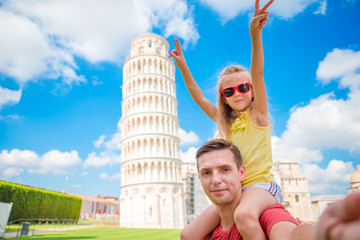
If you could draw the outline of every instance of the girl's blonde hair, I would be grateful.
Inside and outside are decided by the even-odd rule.
[[[230,129],[231,125],[236,118],[237,118],[237,116],[235,112],[226,102],[225,97],[221,94],[222,89],[221,87],[223,83],[225,77],[231,74],[236,73],[241,73],[245,75],[249,80],[251,83],[251,78],[249,72],[245,69],[242,67],[238,65],[233,65],[223,69],[221,73],[220,72],[219,81],[217,87],[217,103],[218,107],[217,109],[216,120],[218,127],[220,137],[225,138],[223,139],[229,140],[230,138]],[[250,110],[249,107],[248,110]]]

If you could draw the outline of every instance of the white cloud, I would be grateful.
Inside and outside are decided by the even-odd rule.
[[[180,128],[179,129],[179,136],[181,141],[181,145],[184,145],[196,143],[200,140],[196,133],[192,132],[194,131],[187,132],[184,130]]]
[[[272,144],[274,160],[277,158],[292,158],[302,163],[302,169],[309,182],[310,193],[324,194],[335,191],[342,192],[350,185],[350,178],[355,170],[351,162],[346,162],[334,159],[330,161],[324,170],[317,164],[323,161],[324,157],[322,151],[326,149],[338,149],[354,153],[360,153],[360,110],[360,95],[359,84],[355,81],[359,81],[360,58],[359,52],[355,52],[351,50],[343,50],[335,49],[327,54],[324,60],[319,63],[319,67],[317,71],[317,78],[325,84],[340,78],[340,85],[343,87],[349,87],[350,90],[346,99],[337,99],[334,93],[325,94],[311,100],[309,104],[301,106],[295,106],[291,111],[290,117],[287,123],[287,128],[280,137],[272,136]]]
[[[101,178],[99,179],[111,181],[121,180],[121,175],[120,173],[116,173],[111,176],[110,176],[106,173],[101,173],[99,177]]]
[[[316,74],[319,81],[325,84],[327,84],[333,80],[336,80],[340,78],[340,86],[345,87],[349,87],[352,89],[359,89],[360,85],[360,76],[359,72],[360,68],[360,51],[356,52],[352,50],[348,49],[343,50],[335,48],[333,51],[328,53],[323,61],[320,62]]]
[[[7,115],[4,115],[6,116],[0,115],[0,120],[5,120],[10,119],[15,120],[21,118],[16,114],[11,114]]]
[[[245,1],[227,0],[220,1],[216,0],[200,0],[203,4],[208,6],[220,16],[223,22],[225,22],[234,18],[238,15],[249,11],[253,11],[254,5],[254,1],[246,0]],[[309,6],[314,3],[318,3],[318,0],[291,0],[293,1],[285,0],[276,0],[270,7],[268,10],[271,14],[279,17],[285,19],[289,19],[302,12]],[[326,10],[326,0],[320,3],[320,9],[325,12],[324,7]],[[267,1],[268,0],[260,1],[260,6],[264,6]]]
[[[235,17],[239,14],[243,12],[249,11],[253,6],[255,4],[251,1],[243,1],[225,0],[221,1],[213,0],[200,0],[200,2],[206,5],[212,9],[214,11],[218,13],[223,20],[225,22]]]
[[[112,137],[112,139],[110,141],[102,143],[107,147],[105,148],[115,150],[117,149],[121,149],[121,132],[116,132]]]
[[[310,192],[316,194],[325,194],[329,192],[339,191],[343,193],[346,188],[350,187],[350,180],[351,176],[355,171],[354,167],[353,167],[351,162],[346,162],[339,160],[331,160],[325,170],[321,168],[315,164],[305,164],[302,169],[304,174],[307,178],[309,185]]]
[[[36,173],[47,174],[51,173],[56,174],[61,174],[70,172],[74,167],[81,163],[81,160],[78,155],[77,151],[65,152],[61,152],[57,150],[52,150],[46,153],[42,156],[40,156],[36,153],[32,151],[26,150],[13,149],[9,152],[8,150],[2,150],[0,154],[0,170],[5,168],[10,169],[7,173],[21,173],[25,169],[30,173]]]
[[[86,168],[90,167],[94,167],[98,168],[99,167],[103,167],[108,165],[112,166],[114,164],[119,164],[121,160],[121,155],[116,155],[115,153],[111,152],[102,152],[98,155],[94,152],[93,152],[89,154],[87,159],[84,161],[83,166]]]
[[[190,42],[194,43],[198,40],[199,36],[198,32],[195,25],[194,20],[192,15],[193,9],[188,7],[186,1],[178,0],[156,0],[152,1],[146,0],[137,1],[136,7],[148,17],[152,26],[160,26],[164,28],[163,32],[165,37],[170,37],[168,36],[175,35],[180,37],[185,40],[185,45]]]
[[[335,49],[327,54],[324,60],[320,62],[317,72],[317,78],[325,84],[340,78],[340,86],[351,88],[346,99],[336,99],[335,93],[330,93],[322,95],[315,99],[312,99],[308,105],[302,106],[297,106],[292,109],[290,117],[287,123],[287,128],[278,141],[274,145],[278,143],[292,147],[285,147],[285,153],[290,155],[293,149],[297,148],[306,148],[306,150],[314,151],[324,148],[335,148],[360,153],[360,111],[355,111],[360,108],[360,74],[358,74],[360,67],[360,52],[355,52],[351,50],[343,50]],[[280,147],[278,151],[284,149]]]
[[[23,169],[15,168],[8,168],[4,170],[1,174],[2,177],[6,179],[10,179],[14,177],[20,176],[20,175],[23,171]]]
[[[41,164],[38,169],[33,169],[28,171],[31,173],[31,172],[38,173],[49,173],[49,172],[57,174],[64,174],[68,172],[69,172],[69,170],[75,166],[80,164],[81,160],[78,155],[77,151],[74,150],[69,152],[61,152],[57,150],[51,150],[43,155],[41,159]]]
[[[302,12],[313,3],[318,3],[321,7],[323,3],[318,1],[319,0],[291,0],[293,1],[285,0],[276,0],[269,9],[269,12],[284,19],[288,19],[293,17]],[[264,2],[266,1],[261,1]]]
[[[272,138],[272,144],[273,160],[275,161],[278,159],[290,159],[301,162],[302,163],[321,162],[323,160],[323,156],[319,148],[315,148],[303,147],[291,143],[284,139],[274,136]]]
[[[95,86],[103,84],[103,82],[99,80],[100,79],[96,76],[93,76],[91,82],[94,86]]]
[[[346,162],[334,159],[330,161],[325,172],[325,176],[324,181],[336,184],[337,183],[345,183],[349,185],[351,176],[355,172],[355,168],[352,166],[352,162]]]
[[[0,72],[16,79],[21,85],[30,80],[34,80],[41,75],[54,79],[62,76],[65,83],[70,84],[73,82],[80,82],[85,81],[83,76],[77,76],[73,69],[77,68],[72,56],[65,50],[59,49],[50,37],[42,31],[41,27],[37,23],[32,21],[26,16],[22,15],[3,6],[0,10],[0,32],[2,32],[0,39],[0,68]],[[5,6],[8,2],[2,4]]]
[[[347,49],[345,50],[335,49],[326,55],[325,59],[320,62],[316,73],[318,80],[326,84],[334,80],[340,79],[340,86],[345,87],[349,87],[350,91],[346,100],[336,98],[334,93],[324,94],[315,99],[312,99],[308,105],[294,107],[291,112],[290,118],[287,123],[287,130],[282,134],[281,141],[288,145],[310,149],[329,148],[335,148],[347,150],[354,152],[360,152],[360,111],[353,111],[360,108],[360,74],[358,74],[360,67],[360,51],[356,52]]]
[[[303,164],[302,166],[302,170],[304,174],[307,178],[309,185],[313,185],[309,183],[314,183],[319,182],[317,183],[322,183],[323,180],[325,176],[325,170],[320,168],[317,164]]]
[[[2,106],[12,104],[16,104],[20,101],[22,93],[22,91],[20,88],[18,91],[14,90],[6,89],[8,88],[2,88],[0,85],[0,111],[2,107]]]
[[[343,149],[360,152],[359,144],[360,134],[360,111],[353,111],[356,109],[360,109],[360,91],[354,91],[348,95],[348,100],[336,99],[333,94],[326,94],[321,96],[316,99],[311,100],[310,104],[302,107],[297,107],[292,110],[290,118],[287,123],[287,129],[282,136],[282,141],[295,146],[311,148],[318,148],[323,147]]]
[[[112,151],[117,150],[121,150],[121,123],[120,125],[121,120],[121,118],[118,123],[118,128],[116,132],[112,135],[110,140],[109,141],[105,141],[106,135],[101,135],[97,140],[93,141],[94,146],[97,148],[105,147],[107,150]]]
[[[10,152],[7,150],[2,150],[0,154],[0,166],[23,167],[28,168],[36,167],[35,166],[40,157],[34,152],[27,150],[12,149]]]
[[[77,66],[74,61],[74,56],[81,57],[92,63],[105,61],[119,63],[123,62],[129,51],[129,44],[132,38],[139,34],[151,31],[154,27],[162,29],[165,36],[176,35],[182,38],[187,42],[196,42],[199,37],[191,12],[184,0],[140,0],[134,1],[130,0],[116,1],[85,0],[73,1],[69,0],[59,1],[47,0],[43,1],[29,0],[31,1],[14,0],[2,2],[0,10],[0,37],[0,72],[15,78],[21,84],[31,81],[36,81],[40,75],[50,79],[61,79],[66,84],[86,82],[85,76],[78,76],[76,72]],[[174,28],[174,23],[182,23],[182,28]]]
[[[105,135],[101,135],[96,141],[93,141],[94,146],[97,148],[102,147],[100,146],[104,143]]]
[[[99,177],[101,178],[99,179],[105,180],[109,179],[109,175],[106,173],[101,173]]]
[[[181,152],[181,160],[186,163],[196,162],[195,155],[196,157],[197,148],[193,147],[191,147],[185,152]]]
[[[326,11],[327,4],[327,0],[323,0],[319,7],[314,13],[314,14],[318,14],[325,15]]]
[[[272,136],[272,145],[274,161],[278,158],[291,158],[308,165],[304,170],[311,174],[306,174],[311,184],[312,191],[323,192],[331,190],[331,179],[336,178],[341,184],[350,183],[346,180],[353,171],[350,163],[331,161],[326,171],[319,171],[319,167],[315,164],[309,164],[324,161],[322,150],[334,148],[356,153],[360,153],[360,112],[353,109],[360,109],[360,91],[356,91],[350,92],[347,100],[335,99],[334,94],[326,94],[312,100],[308,105],[301,107],[295,107],[292,111],[289,119],[287,123],[287,128],[281,137]],[[311,178],[324,176],[321,181],[318,179],[311,180]]]

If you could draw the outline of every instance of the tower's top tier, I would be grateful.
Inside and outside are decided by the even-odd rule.
[[[139,55],[159,55],[165,57],[167,56],[169,49],[169,44],[166,39],[162,37],[159,35],[151,33],[146,33],[136,37],[131,41],[130,48],[130,56],[131,58]]]

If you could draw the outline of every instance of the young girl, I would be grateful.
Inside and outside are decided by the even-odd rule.
[[[272,165],[271,142],[271,127],[269,119],[265,85],[263,77],[263,66],[262,29],[268,19],[269,12],[265,12],[274,0],[270,0],[261,10],[259,6],[259,0],[255,0],[255,13],[250,23],[250,31],[252,46],[252,53],[250,74],[240,66],[231,66],[226,68],[221,72],[218,85],[218,109],[206,99],[193,78],[187,65],[178,40],[174,40],[176,48],[170,52],[170,57],[174,58],[176,65],[180,69],[188,90],[194,100],[207,115],[217,123],[220,135],[237,146],[242,154],[246,172],[246,176],[242,184],[244,189],[239,204],[234,213],[234,220],[239,231],[244,239],[267,239],[259,223],[259,218],[265,209],[277,203],[281,203],[282,199],[279,186],[275,182],[274,178],[270,171]],[[220,219],[215,206],[211,206],[181,232],[181,239],[200,239],[213,230],[219,224]]]

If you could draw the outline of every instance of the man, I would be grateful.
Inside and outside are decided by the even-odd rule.
[[[239,150],[232,144],[220,139],[215,139],[204,144],[197,152],[196,156],[199,175],[200,180],[206,194],[215,206],[214,210],[219,212],[220,218],[220,223],[218,227],[203,239],[217,239],[222,240],[241,239],[240,233],[238,232],[234,223],[233,214],[239,202],[242,192],[241,180],[244,178],[245,170],[242,164],[242,159]],[[330,205],[323,213],[315,229],[312,224],[304,224],[298,225],[297,221],[286,211],[282,205],[278,204],[266,210],[262,215],[260,219],[260,223],[265,232],[268,239],[273,240],[292,239],[290,240],[303,239],[310,240],[314,239],[319,240],[360,240],[360,193],[350,195],[342,201]],[[186,232],[181,231],[181,239],[186,239]],[[196,229],[187,228],[191,231],[196,231]]]
[[[216,207],[210,206],[213,210],[218,212],[220,216],[220,225],[204,239],[241,239],[241,235],[237,230],[234,220],[234,211],[239,203],[242,192],[242,187],[241,182],[244,178],[245,174],[245,169],[242,163],[241,155],[236,146],[224,140],[219,139],[215,139],[206,143],[198,150],[196,155],[199,178],[206,194]],[[313,227],[307,224],[297,227],[297,221],[286,211],[282,205],[277,204],[266,210],[262,215],[260,219],[260,223],[268,239],[274,240],[291,239],[310,239],[313,234]],[[187,239],[188,232],[181,231],[181,239]],[[186,229],[192,232],[192,238],[197,230],[190,227]],[[196,226],[208,223],[202,223],[196,222]],[[197,236],[196,238],[200,239],[204,236]]]

